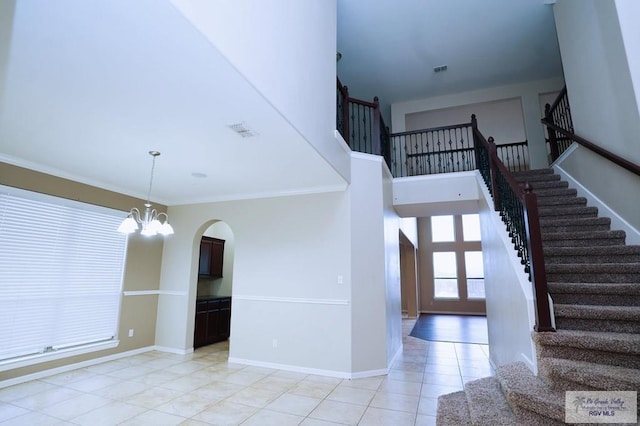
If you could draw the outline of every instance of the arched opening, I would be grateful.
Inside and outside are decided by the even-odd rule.
[[[219,220],[212,220],[200,227],[196,233],[194,244],[198,249],[194,251],[194,256],[197,256],[198,270],[195,281],[196,293],[194,329],[193,334],[194,338],[193,345],[194,349],[222,342],[228,342],[231,328],[231,301],[233,282],[233,268],[235,253],[235,239],[233,231],[227,223]],[[228,350],[228,345],[223,345]]]

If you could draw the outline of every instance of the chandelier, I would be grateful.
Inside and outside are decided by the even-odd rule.
[[[138,230],[140,224],[141,228],[140,234],[146,236],[152,236],[159,234],[166,236],[175,233],[172,227],[168,222],[168,215],[151,208],[150,198],[156,157],[161,153],[157,151],[148,151],[153,158],[148,192],[143,215],[138,208],[132,208],[127,216],[119,226],[118,231],[125,234],[131,234]]]

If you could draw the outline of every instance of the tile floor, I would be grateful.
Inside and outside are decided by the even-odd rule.
[[[227,342],[200,348],[190,355],[184,356],[153,351],[0,389],[0,425],[207,425],[330,425],[334,424],[365,425],[434,425],[438,395],[461,390],[464,382],[494,374],[488,360],[488,347],[484,345],[425,341],[409,336],[415,320],[403,320],[404,350],[388,375],[361,379],[349,380],[227,363],[228,347]]]

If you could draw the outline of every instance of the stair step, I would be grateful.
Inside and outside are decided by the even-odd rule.
[[[582,197],[578,197],[556,196],[550,196],[548,197],[542,197],[538,198],[537,203],[539,208],[547,208],[553,206],[563,207],[576,206],[586,206],[587,202],[586,198]]]
[[[454,393],[438,396],[437,413],[437,425],[442,426],[469,426],[472,424],[467,401],[466,396],[464,391],[460,391]]]
[[[568,359],[610,365],[629,368],[640,369],[640,335],[625,333],[559,329],[555,332],[532,332],[533,339],[537,347],[539,359],[546,357]]]
[[[564,424],[565,412],[565,392],[557,391],[552,389],[539,379],[521,362],[517,362],[498,367],[496,374],[504,393],[519,421],[514,424],[540,424],[547,425]]]
[[[562,196],[567,197],[573,197],[577,196],[577,190],[573,188],[569,188],[561,187],[559,188],[553,187],[551,188],[546,188],[534,189],[533,193],[534,192],[537,196],[538,200],[542,198],[551,197],[558,197]]]
[[[572,305],[554,304],[554,311],[557,329],[562,329],[583,330],[587,331],[592,330],[597,330],[605,332],[632,333],[640,334],[640,306],[609,306],[587,305]]]
[[[544,247],[544,256],[546,264],[557,263],[617,263],[640,262],[640,246],[616,245],[618,246],[597,246],[591,247],[587,246],[579,247]]]
[[[542,168],[540,169],[533,169],[521,171],[513,172],[514,177],[530,176],[535,175],[545,175],[554,174],[554,170],[551,168]]]
[[[502,391],[499,381],[494,377],[487,377],[482,379],[470,382],[465,385],[465,391],[470,415],[473,424],[490,425],[512,425],[518,423],[516,417]]]
[[[591,206],[582,206],[560,207],[550,207],[552,206],[544,207],[538,207],[538,212],[541,219],[543,218],[549,218],[553,217],[566,219],[573,217],[597,217],[598,213],[597,207]]]
[[[607,263],[585,264],[563,264],[553,263],[545,266],[548,282],[614,283],[640,283],[640,263]]]
[[[604,217],[589,217],[567,218],[562,218],[546,217],[540,219],[541,231],[543,233],[556,232],[579,232],[606,231],[610,230],[611,219]]]
[[[626,236],[624,231],[617,230],[609,231],[596,231],[590,232],[586,231],[572,232],[543,232],[541,236],[544,247],[564,247],[587,246],[601,246],[624,245]]]
[[[534,192],[549,189],[558,188],[556,189],[563,188],[568,188],[568,182],[560,180],[552,180],[550,181],[544,181],[530,182],[530,186],[533,188]],[[524,187],[525,183],[523,182],[519,184]]]
[[[599,305],[620,306],[640,306],[640,284],[636,283],[578,283],[548,282],[548,289],[555,304]]]
[[[539,376],[554,390],[572,390],[589,388],[588,390],[633,391],[640,389],[640,370],[580,361],[552,358],[544,358],[539,360]]]
[[[514,176],[515,180],[519,183],[523,183],[530,182],[531,186],[535,188],[535,183],[553,181],[560,181],[561,177],[559,175],[544,173],[546,174],[531,174],[525,175],[521,174],[517,174]]]

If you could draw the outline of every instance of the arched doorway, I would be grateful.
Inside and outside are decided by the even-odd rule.
[[[198,270],[196,286],[196,299],[194,329],[194,349],[200,347],[228,340],[231,328],[231,302],[233,278],[233,267],[235,252],[235,240],[233,232],[227,223],[217,220],[213,220],[202,226],[197,234],[199,250],[194,255],[198,256]]]

